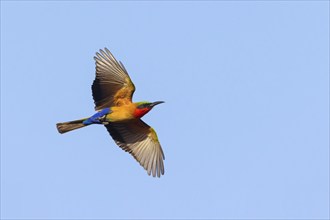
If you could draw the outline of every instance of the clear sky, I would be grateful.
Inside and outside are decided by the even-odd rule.
[[[82,1],[43,1],[1,1],[1,218],[61,219],[162,218],[292,219],[329,219],[329,1],[199,1],[161,2],[139,1]],[[167,102],[156,107],[143,119],[157,130],[165,155],[165,175],[160,178],[150,177],[131,156],[117,147],[103,126],[93,126],[62,135],[57,132],[55,123],[87,117],[95,113],[90,87],[95,73],[93,56],[97,50],[108,47],[119,61],[123,62],[137,88],[133,100],[162,101]]]

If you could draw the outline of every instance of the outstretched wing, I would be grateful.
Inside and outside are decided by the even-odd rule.
[[[128,152],[139,162],[142,167],[147,170],[149,176],[152,172],[152,174],[155,178],[156,174],[159,177],[164,174],[164,167],[163,160],[165,159],[163,151],[158,140],[156,132],[148,125],[139,119],[136,119],[131,121],[126,122],[114,123],[110,123],[105,126],[112,137],[115,141],[117,145],[127,152]]]
[[[105,48],[104,51],[100,49],[100,53],[96,53],[96,55],[94,58],[96,62],[96,77],[92,85],[92,92],[95,105],[95,110],[100,110],[107,107],[118,106],[132,101],[132,97],[135,90],[135,87],[130,78],[127,71],[122,63],[117,61],[115,58],[107,48]]]

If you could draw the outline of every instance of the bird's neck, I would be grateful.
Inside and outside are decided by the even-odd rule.
[[[148,108],[141,108],[143,109],[136,108],[133,114],[135,118],[140,118],[142,117],[146,114],[152,109]]]

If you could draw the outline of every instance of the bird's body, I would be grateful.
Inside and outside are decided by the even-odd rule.
[[[130,104],[119,106],[120,107],[115,106],[110,109],[111,111],[111,113],[106,115],[106,120],[110,122],[115,122],[129,120],[135,119],[134,114],[136,110],[137,109],[135,104],[133,103],[128,103]]]
[[[102,49],[94,58],[96,62],[96,77],[92,86],[92,90],[95,106],[96,113],[90,117],[77,120],[57,124],[57,128],[60,133],[65,133],[69,131],[95,124],[103,124],[106,128],[119,147],[128,152],[146,169],[149,175],[158,176],[164,174],[164,168],[163,161],[165,158],[156,133],[153,128],[143,122],[140,118],[150,111],[156,105],[164,102],[161,101],[155,102],[139,102],[133,103],[132,98],[135,88],[125,68],[122,63],[117,61],[106,47],[104,52]]]
[[[145,114],[141,114],[142,112],[143,111],[148,111],[146,110],[142,110],[142,111],[139,109],[137,107],[137,103],[127,103],[126,105],[116,106],[110,108],[111,113],[106,115],[106,120],[110,122],[115,122],[129,120],[140,118]]]

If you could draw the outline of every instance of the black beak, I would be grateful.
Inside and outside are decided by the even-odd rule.
[[[150,107],[153,107],[159,104],[164,103],[164,101],[157,101],[152,103],[151,102]]]

